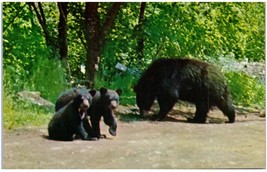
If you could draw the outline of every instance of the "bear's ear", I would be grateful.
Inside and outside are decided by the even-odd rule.
[[[79,94],[80,93],[79,89],[75,88],[74,87],[73,91],[75,94]]]
[[[119,96],[122,94],[122,89],[117,89],[116,91]]]
[[[100,90],[101,95],[105,95],[107,93],[107,89],[103,87],[101,87]]]
[[[96,93],[96,90],[90,90],[89,93],[92,97],[94,97]]]

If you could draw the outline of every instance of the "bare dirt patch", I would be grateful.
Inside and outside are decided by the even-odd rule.
[[[3,168],[8,169],[56,169],[60,168],[67,169],[180,169],[223,168],[266,168],[266,156],[265,119],[256,114],[238,115],[234,124],[224,124],[227,118],[223,116],[221,112],[215,109],[209,115],[209,123],[205,124],[194,124],[186,123],[186,116],[193,115],[194,109],[179,107],[174,109],[166,120],[162,122],[154,122],[141,118],[133,113],[124,113],[131,108],[119,108],[118,123],[118,135],[114,137],[108,134],[108,127],[102,124],[102,133],[107,135],[107,139],[102,139],[98,141],[88,141],[76,140],[72,142],[65,142],[53,141],[46,139],[47,133],[47,126],[39,127],[31,127],[10,131],[3,130]]]

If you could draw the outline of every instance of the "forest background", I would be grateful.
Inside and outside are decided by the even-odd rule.
[[[3,101],[4,127],[10,129],[30,125],[40,125],[47,124],[55,109],[38,106],[24,101],[18,96],[19,92],[24,90],[39,91],[42,97],[54,103],[60,93],[70,87],[81,86],[98,89],[103,86],[112,89],[120,88],[124,91],[121,100],[121,105],[135,105],[135,95],[132,89],[143,70],[154,60],[158,58],[182,57],[193,58],[210,62],[218,66],[223,72],[230,87],[235,105],[260,109],[265,109],[265,84],[258,75],[251,75],[241,70],[235,70],[230,65],[234,63],[239,65],[243,64],[242,69],[253,63],[265,64],[265,2],[202,2],[198,3],[192,2],[2,2],[3,68]],[[120,64],[128,68],[119,68]],[[265,70],[263,75],[265,80]]]

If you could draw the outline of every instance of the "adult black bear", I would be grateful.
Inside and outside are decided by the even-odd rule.
[[[116,135],[117,125],[117,123],[114,117],[114,109],[118,106],[119,102],[119,97],[122,92],[121,88],[117,90],[116,91],[107,89],[102,87],[100,91],[90,90],[83,88],[77,88],[68,90],[62,93],[59,97],[56,102],[56,110],[60,108],[66,104],[74,98],[77,93],[77,92],[88,93],[93,96],[91,105],[89,109],[88,110],[88,115],[90,116],[90,120],[91,124],[89,123],[87,118],[84,118],[83,122],[84,126],[85,129],[90,136],[91,137],[95,137],[99,138],[103,136],[104,138],[105,136],[100,134],[100,122],[102,115],[106,125],[110,126],[109,130],[110,134],[114,136]]]
[[[89,137],[83,126],[83,119],[86,117],[87,111],[90,105],[88,99],[90,98],[83,94],[78,94],[78,95],[66,105],[59,109],[52,118],[50,122],[49,121],[48,130],[49,138],[53,140],[68,141],[72,141],[73,139],[73,135],[76,134],[80,136],[83,140],[95,140],[95,138],[93,138]]]
[[[154,61],[142,75],[134,89],[136,93],[136,99],[141,115],[143,115],[149,111],[155,99],[158,101],[160,109],[159,114],[155,116],[155,120],[163,120],[178,100],[187,101],[195,104],[196,108],[194,119],[188,119],[189,122],[200,123],[205,123],[208,111],[214,106],[217,106],[228,118],[230,123],[235,123],[235,111],[232,102],[229,90],[222,73],[214,66],[205,62],[189,59],[159,59]]]

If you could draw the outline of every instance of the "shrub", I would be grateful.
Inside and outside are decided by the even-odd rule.
[[[61,92],[67,88],[66,75],[65,70],[62,66],[60,61],[56,59],[41,58],[37,60],[37,61],[33,68],[32,74],[33,72],[33,74],[30,79],[29,89],[34,91],[38,91],[41,92],[41,96],[50,101],[54,103]]]
[[[35,105],[31,103],[20,100],[18,93],[19,91],[26,90],[37,91],[41,92],[41,96],[53,103],[57,100],[56,99],[62,90],[66,89],[67,83],[65,77],[65,71],[61,64],[59,60],[53,59],[49,59],[44,57],[40,57],[31,69],[31,71],[26,71],[22,69],[18,73],[16,68],[12,66],[5,66],[3,73],[4,77],[4,83],[3,81],[4,91],[3,107],[4,113],[4,128],[11,129],[29,125],[34,126],[42,125],[47,123],[54,111],[54,108],[46,108]]]
[[[227,72],[229,73],[225,73],[226,78],[231,91],[234,102],[236,105],[251,106],[256,106],[265,107],[265,87],[260,82],[253,78],[242,72]]]

